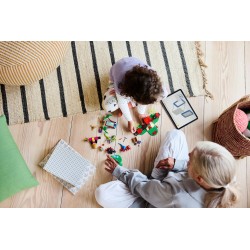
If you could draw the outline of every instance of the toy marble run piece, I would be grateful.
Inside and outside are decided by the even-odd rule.
[[[121,166],[123,165],[122,158],[120,155],[115,154],[110,156]]]
[[[95,137],[85,138],[84,141],[89,141],[93,149],[96,149],[97,147],[97,143],[100,138],[101,140],[101,137],[99,136],[97,137]]]
[[[160,113],[154,113],[156,114],[151,114],[151,115],[144,118],[143,119],[143,123],[137,127],[136,132],[134,134],[135,136],[140,135],[142,135],[146,133],[147,131],[151,136],[155,136],[158,132],[158,127],[154,124],[159,121]]]
[[[119,144],[121,148],[120,149],[121,152],[124,152],[130,150],[131,148],[129,145],[125,146],[120,143],[117,144]]]
[[[111,120],[112,119],[108,118],[112,116],[112,114],[106,114],[108,115],[104,116],[102,123],[103,123],[102,127],[105,133],[109,133],[107,132],[107,128],[111,128],[115,129],[117,125],[117,124],[116,122]]]

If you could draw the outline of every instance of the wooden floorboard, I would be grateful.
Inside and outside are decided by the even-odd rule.
[[[250,94],[250,59],[250,42],[245,42],[245,74],[246,90],[246,94]],[[247,186],[247,192],[248,198],[247,203],[247,207],[250,207],[250,157],[247,157],[247,170],[246,181],[248,185]]]
[[[90,137],[98,135],[97,129],[91,130],[90,125],[99,125],[99,119],[105,114],[104,110],[86,114],[81,114],[66,118],[55,119],[51,121],[41,122],[37,122],[21,125],[10,126],[11,132],[20,150],[32,173],[40,183],[38,187],[25,190],[0,203],[0,207],[99,207],[94,198],[94,192],[97,186],[112,180],[112,176],[104,170],[105,152],[100,152],[91,148],[90,143],[82,141],[86,137]],[[246,94],[250,92],[250,42],[202,42],[202,48],[205,53],[204,59],[209,68],[206,69],[208,81],[207,89],[214,94],[214,100],[201,96],[193,98],[188,98],[197,113],[199,119],[182,130],[185,132],[190,150],[194,147],[197,141],[204,140],[211,140],[211,133],[212,123],[226,108]],[[166,132],[174,128],[172,123],[163,109],[160,104],[151,105],[149,112],[161,112],[161,117],[157,124],[159,128],[158,136],[152,137],[147,134],[137,137],[142,140],[141,146],[134,146],[131,141],[133,135],[127,132],[127,123],[124,118],[119,118],[113,115],[112,119],[118,122],[118,127],[114,130],[109,129],[109,135],[115,134],[117,138],[116,142],[110,145],[103,141],[104,136],[99,144],[104,143],[106,148],[109,146],[113,146],[123,159],[124,166],[138,169],[146,174],[150,173],[161,142],[164,139]],[[91,177],[77,195],[73,196],[68,190],[63,188],[51,175],[41,169],[37,164],[56,144],[62,138],[87,159],[91,161],[96,167],[96,171],[95,175]],[[250,157],[237,161],[237,176],[242,192],[242,198],[237,207],[250,207],[250,171],[249,167],[250,163]],[[126,152],[119,152],[120,147],[118,143],[131,146],[131,150]],[[157,61],[152,61],[152,66],[158,67]],[[114,46],[115,54],[119,54],[119,51]],[[124,137],[128,137],[124,142]]]
[[[223,111],[240,98],[245,95],[244,58],[244,42],[206,42],[206,62],[208,66],[207,73],[209,85],[208,84],[209,90],[214,94],[214,100],[208,100],[205,104],[204,122],[205,128],[205,140],[210,140],[211,138],[212,121],[215,121]],[[246,207],[247,205],[246,161],[247,159],[237,160],[237,177],[242,193],[242,197],[241,202],[237,205],[240,207]]]

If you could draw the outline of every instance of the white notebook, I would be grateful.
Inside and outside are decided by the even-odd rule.
[[[95,170],[95,166],[90,163],[89,161],[84,158],[76,151],[69,145],[63,140],[60,140],[53,150],[52,153],[45,157],[43,161],[38,164],[45,170],[50,173],[62,184],[71,192],[75,195],[86,182],[90,176],[94,174]]]

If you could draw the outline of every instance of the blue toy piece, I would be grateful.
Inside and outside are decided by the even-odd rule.
[[[126,146],[125,146],[120,143],[117,143],[120,145],[121,149],[119,150],[124,151],[126,150]]]
[[[131,148],[129,145],[125,146],[119,143],[117,144],[119,144],[121,148],[120,149],[121,152],[124,152],[130,150]]]

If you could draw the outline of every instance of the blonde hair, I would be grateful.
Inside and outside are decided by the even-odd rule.
[[[231,207],[238,202],[239,198],[239,191],[236,182],[235,173],[236,175],[235,160],[231,153],[225,148],[215,143],[207,141],[203,141],[197,143],[194,149],[190,164],[192,165],[193,172],[198,175],[202,177],[205,182],[212,188],[215,189],[207,193],[205,200],[205,207]]]

